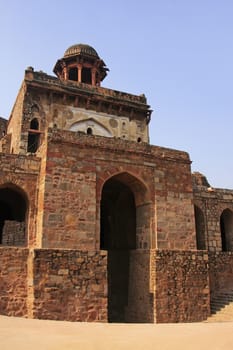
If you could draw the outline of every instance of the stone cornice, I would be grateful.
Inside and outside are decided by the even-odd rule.
[[[26,70],[25,75],[26,86],[41,89],[45,89],[50,92],[51,96],[54,94],[61,94],[61,96],[70,96],[76,98],[74,103],[78,106],[80,98],[85,100],[85,104],[84,108],[89,109],[93,109],[99,112],[101,111],[106,113],[110,109],[112,114],[120,115],[125,112],[130,119],[136,118],[145,119],[149,122],[152,111],[147,103],[145,95],[136,95],[96,86],[70,81],[64,81],[52,76],[50,76],[42,72],[35,72],[32,70]]]

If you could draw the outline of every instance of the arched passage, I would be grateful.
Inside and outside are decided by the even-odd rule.
[[[222,242],[222,251],[233,251],[233,212],[229,209],[225,209],[222,213],[220,219],[221,238]]]
[[[206,245],[205,228],[205,221],[203,212],[199,207],[195,205],[194,207],[195,219],[196,235],[196,239],[197,249],[200,250],[204,250],[206,249]]]
[[[0,188],[0,244],[4,245],[8,245],[23,246],[26,244],[26,226],[25,224],[26,220],[27,206],[27,202],[26,198],[22,192],[21,194],[20,189],[9,186],[5,186],[7,187]]]
[[[102,193],[101,206],[101,249],[111,250],[116,249],[136,249],[136,210],[134,196],[132,192],[128,186],[121,182],[112,178],[105,183]]]
[[[121,173],[107,180],[103,186],[101,200],[101,221],[100,248],[108,251],[108,318],[109,322],[127,322],[127,311],[131,302],[129,296],[132,292],[133,287],[130,272],[133,269],[130,266],[130,251],[140,247],[142,240],[142,227],[144,227],[144,240],[149,245],[149,235],[146,228],[150,226],[146,219],[149,219],[150,206],[146,201],[146,188],[138,179],[127,173]]]

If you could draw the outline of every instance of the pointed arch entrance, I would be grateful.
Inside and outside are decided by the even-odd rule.
[[[17,187],[10,184],[0,188],[0,244],[4,245],[19,246],[25,246],[27,241],[26,236],[26,217],[28,205],[26,195]]]
[[[229,209],[225,209],[222,213],[220,219],[221,238],[222,242],[222,251],[233,251],[233,212]]]
[[[112,177],[106,181],[102,189],[101,204],[101,216],[100,224],[101,228],[100,239],[100,248],[108,251],[108,318],[109,322],[128,322],[127,310],[129,309],[131,301],[129,296],[132,289],[133,288],[130,273],[132,269],[130,265],[130,252],[140,247],[142,226],[145,228],[144,232],[144,240],[148,239],[145,229],[150,225],[145,221],[148,217],[149,205],[146,205],[147,193],[146,186],[133,176],[127,173],[122,173]]]

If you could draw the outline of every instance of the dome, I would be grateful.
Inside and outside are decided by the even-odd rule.
[[[65,57],[67,57],[82,54],[86,55],[93,56],[96,58],[100,58],[99,57],[95,49],[92,47],[88,45],[84,44],[76,44],[71,46],[65,51],[64,56]]]

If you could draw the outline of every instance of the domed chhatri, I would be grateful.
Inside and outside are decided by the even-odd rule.
[[[95,49],[92,47],[88,45],[84,44],[76,44],[71,46],[65,51],[64,56],[65,57],[67,57],[82,54],[92,56],[99,58],[99,57]]]
[[[65,52],[63,58],[59,59],[56,64],[54,68],[54,73],[62,80],[69,80],[92,85],[95,86],[100,86],[101,81],[106,77],[108,69],[103,61],[98,54],[94,48],[86,44],[77,44],[69,47]]]

